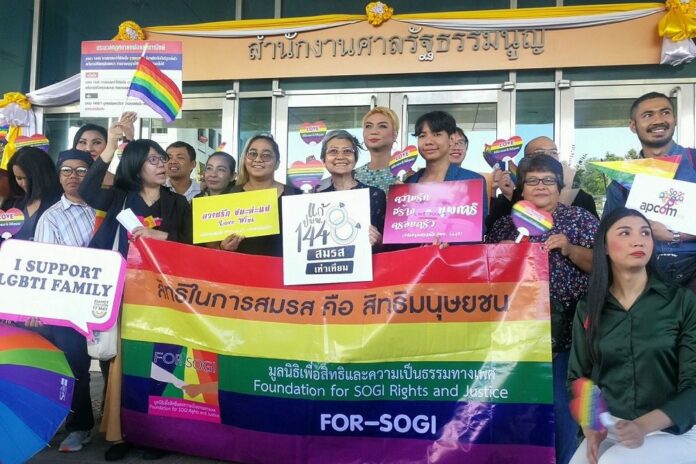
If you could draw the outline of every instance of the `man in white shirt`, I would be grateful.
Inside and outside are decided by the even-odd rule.
[[[79,247],[86,247],[89,243],[94,229],[95,211],[85,203],[78,193],[79,187],[92,163],[92,159],[89,153],[75,149],[71,149],[60,153],[58,160],[59,179],[64,191],[60,200],[49,208],[38,220],[34,240],[40,242]],[[94,423],[89,384],[91,359],[88,354],[85,337],[71,328],[44,325],[38,320],[34,319],[28,325],[33,326],[64,352],[75,377],[75,384],[71,407],[71,412],[66,421],[66,429],[69,433],[59,446],[59,451],[66,452],[79,451],[83,446],[91,441],[90,433]]]

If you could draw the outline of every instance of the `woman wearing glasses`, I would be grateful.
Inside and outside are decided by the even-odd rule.
[[[282,206],[281,196],[286,195],[294,195],[302,192],[291,186],[287,186],[275,180],[274,175],[280,164],[279,147],[271,135],[260,134],[251,138],[247,143],[243,152],[243,159],[240,164],[239,173],[236,185],[231,189],[230,193],[245,192],[275,188],[277,192],[278,202],[279,219],[282,224]],[[231,234],[220,243],[220,248],[227,251],[234,251],[251,254],[282,257],[282,235],[278,234],[267,236],[247,238],[237,234]]]
[[[549,252],[552,345],[553,357],[554,405],[556,421],[556,454],[558,464],[567,464],[575,451],[576,439],[578,428],[568,409],[569,400],[565,385],[572,334],[572,323],[577,303],[586,293],[588,285],[588,277],[592,264],[592,249],[599,220],[585,209],[560,204],[560,192],[563,187],[563,169],[561,163],[546,154],[523,159],[519,166],[517,187],[522,193],[522,197],[534,204],[536,208],[552,214],[554,224],[552,229],[542,235],[529,237],[529,242],[544,242]],[[507,215],[496,221],[486,237],[486,243],[513,243],[518,233],[511,216]]]
[[[133,229],[132,238],[143,237],[187,243],[192,243],[192,216],[190,206],[185,197],[172,192],[164,186],[166,179],[165,165],[168,159],[166,152],[154,140],[142,139],[130,142],[124,150],[111,188],[101,188],[109,165],[117,148],[118,139],[125,134],[124,123],[120,121],[110,127],[106,147],[92,165],[79,189],[80,196],[93,208],[107,212],[104,221],[90,243],[91,247],[103,249],[117,249],[123,256],[127,256],[129,245],[128,233],[115,218],[123,209],[130,208],[144,225]],[[122,436],[120,422],[121,362],[119,353],[112,363],[108,383],[101,429],[106,432],[106,440],[116,443],[106,451],[105,458],[110,461],[123,459],[129,448]]]
[[[331,176],[331,185],[317,187],[316,192],[325,192],[369,188],[371,225],[369,231],[370,244],[373,246],[381,244],[386,208],[386,196],[380,188],[368,186],[355,179],[354,169],[358,159],[358,151],[361,147],[358,140],[346,130],[335,130],[327,133],[322,143],[321,152],[321,159]]]

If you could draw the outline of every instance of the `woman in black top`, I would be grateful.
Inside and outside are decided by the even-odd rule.
[[[192,243],[192,217],[190,205],[184,196],[172,192],[164,186],[166,178],[165,165],[168,158],[166,152],[155,141],[143,139],[130,142],[124,150],[115,177],[113,187],[101,188],[117,146],[118,139],[124,135],[124,122],[118,122],[110,128],[106,147],[92,165],[80,187],[79,193],[86,203],[96,209],[107,212],[104,221],[90,243],[91,247],[103,249],[117,249],[125,258],[128,254],[129,242],[128,233],[115,218],[123,209],[130,208],[144,225],[134,229],[132,233],[133,238],[143,237],[187,243]],[[101,429],[106,432],[106,440],[115,443],[104,453],[107,461],[123,459],[129,447],[123,439],[120,420],[120,410],[121,356],[120,351],[111,364],[111,372],[109,376]]]
[[[39,148],[33,147],[24,147],[17,151],[8,164],[8,169],[10,188],[11,192],[23,192],[23,196],[14,203],[13,207],[23,210],[24,222],[21,229],[13,237],[17,239],[33,240],[36,225],[41,215],[51,206],[60,200],[63,191],[59,181],[56,167],[48,154]]]
[[[282,224],[282,196],[298,194],[299,190],[291,186],[287,186],[275,180],[274,175],[280,164],[280,157],[278,145],[270,135],[256,135],[249,140],[243,152],[243,158],[240,166],[237,184],[231,191],[233,193],[276,188],[278,199],[279,220]],[[282,257],[282,234],[249,238],[236,234],[231,234],[220,243],[220,248],[227,251],[235,251],[248,254],[265,255]]]

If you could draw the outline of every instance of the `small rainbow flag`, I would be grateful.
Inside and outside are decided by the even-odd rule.
[[[681,155],[674,155],[672,156],[663,156],[652,158],[633,159],[627,160],[599,162],[594,161],[590,163],[594,167],[611,179],[614,180],[627,189],[631,188],[635,175],[640,174],[646,174],[657,177],[672,179],[675,175],[681,160]]]
[[[614,425],[614,421],[609,412],[605,401],[600,390],[591,379],[585,377],[574,380],[571,386],[573,397],[570,404],[570,409],[571,413],[579,425],[599,431]]]
[[[141,57],[130,86],[127,95],[137,97],[159,114],[169,123],[173,122],[182,107],[182,96],[181,92],[174,82],[162,72],[150,61],[146,57]]]

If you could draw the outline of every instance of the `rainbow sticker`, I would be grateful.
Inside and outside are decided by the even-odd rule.
[[[15,208],[11,208],[6,211],[0,210],[0,237],[7,239],[14,235],[21,229],[25,219],[23,212],[19,209]]]
[[[493,167],[500,162],[512,160],[522,148],[523,142],[522,138],[518,136],[514,136],[507,139],[498,139],[489,145],[485,143],[483,155],[489,166]]]
[[[322,179],[324,172],[324,166],[322,162],[312,157],[309,157],[306,162],[298,161],[292,163],[288,170],[288,178],[295,187],[308,191],[314,188]]]
[[[318,121],[311,123],[304,123],[300,125],[299,133],[301,138],[306,144],[310,144],[314,143],[319,144],[323,139],[327,131],[327,125],[322,121]]]
[[[398,176],[402,172],[408,172],[414,164],[418,156],[418,152],[417,147],[413,145],[409,145],[402,150],[393,153],[390,158],[389,165],[391,172],[394,176]]]
[[[546,211],[540,210],[530,201],[523,200],[517,202],[513,207],[512,214],[513,224],[517,227],[520,234],[531,236],[538,236],[552,229],[554,223],[552,215]]]

